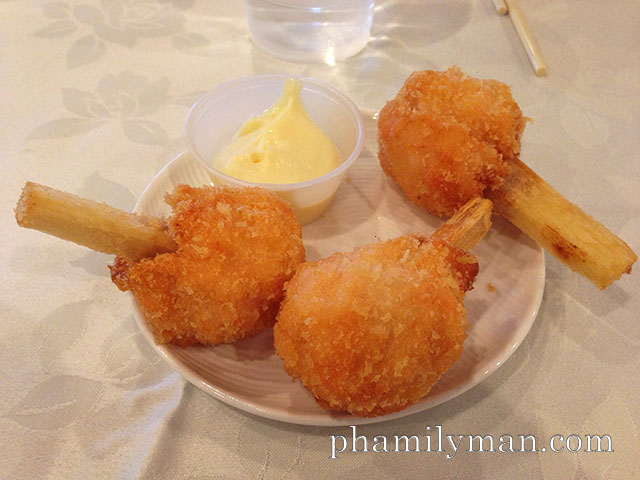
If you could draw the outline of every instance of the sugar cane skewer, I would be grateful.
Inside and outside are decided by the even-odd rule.
[[[630,273],[637,256],[625,242],[574,204],[570,202],[521,161],[517,158],[510,162],[511,172],[500,186],[487,192],[488,197],[494,202],[495,211],[505,217],[517,227],[535,240],[546,250],[573,270],[589,279],[600,289],[604,289],[624,273]]]
[[[448,220],[439,228],[435,231],[431,238],[444,240],[464,250],[469,250],[478,243],[485,235],[491,226],[492,201],[476,197],[465,204]]]
[[[520,141],[526,121],[508,86],[498,81],[474,79],[453,67],[444,72],[431,71],[413,72],[396,96],[380,111],[378,122],[379,159],[384,172],[391,177],[412,201],[432,214],[447,217],[472,197],[485,196],[493,201],[496,212],[503,215],[537,241],[559,260],[603,289],[625,273],[630,273],[637,256],[625,242],[566,199],[520,161]]]
[[[267,189],[178,185],[163,197],[173,212],[166,221],[125,212],[40,185],[27,183],[16,208],[16,219],[21,226],[36,229],[103,252],[118,255],[110,268],[112,281],[119,289],[133,294],[148,325],[158,343],[170,343],[185,346],[197,343],[208,345],[233,342],[260,332],[273,326],[285,285],[305,256],[300,227],[289,204]]]
[[[72,194],[28,181],[24,187],[15,212],[17,223],[23,227],[33,229],[85,246],[99,252],[118,255],[130,261],[135,261],[162,253],[175,251],[178,245],[169,234],[166,223],[160,219],[127,212],[109,206],[105,204],[82,198]]]
[[[300,266],[288,284],[274,330],[274,344],[287,372],[302,383],[324,407],[366,417],[381,415],[401,410],[421,400],[441,377],[460,357],[466,335],[467,322],[462,302],[466,291],[470,290],[479,268],[476,258],[461,247],[469,248],[479,242],[490,226],[491,202],[485,199],[474,199],[429,238],[416,235],[409,235],[371,244]]]

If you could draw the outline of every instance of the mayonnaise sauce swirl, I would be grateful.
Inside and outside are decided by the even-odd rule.
[[[340,165],[341,159],[335,146],[326,134],[316,125],[307,112],[300,98],[301,82],[290,78],[285,84],[282,95],[273,106],[257,117],[252,118],[245,122],[235,135],[230,143],[222,149],[213,162],[213,166],[222,172],[237,179],[258,183],[282,184],[302,182],[322,176]]]

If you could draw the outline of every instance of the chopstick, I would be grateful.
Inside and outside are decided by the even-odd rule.
[[[508,8],[504,1],[505,0],[493,0],[494,5],[497,13],[500,15],[506,15],[508,12]]]
[[[498,13],[503,15],[508,13],[511,20],[530,61],[536,75],[539,76],[545,76],[547,73],[547,68],[545,64],[540,50],[525,20],[517,0],[493,0],[494,5]]]

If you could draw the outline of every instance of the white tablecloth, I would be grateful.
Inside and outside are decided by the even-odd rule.
[[[441,426],[444,435],[533,435],[545,442],[554,435],[609,435],[613,452],[589,452],[574,439],[562,452],[410,452],[344,452],[331,459],[331,435],[351,435],[348,427],[305,427],[270,421],[231,408],[187,383],[158,357],[135,326],[128,299],[111,284],[106,267],[111,258],[16,225],[12,212],[23,184],[29,179],[129,210],[156,172],[185,148],[182,126],[189,108],[201,94],[222,81],[254,73],[281,72],[311,76],[342,89],[362,108],[379,109],[398,89],[410,72],[419,69],[444,69],[455,63],[471,75],[507,82],[524,113],[535,120],[526,127],[521,157],[549,182],[640,251],[640,6],[636,0],[613,2],[520,0],[550,70],[546,78],[535,77],[509,20],[495,14],[491,0],[380,1],[376,6],[372,40],[362,54],[333,66],[284,63],[267,56],[252,46],[241,3],[209,0],[56,0],[0,1],[0,86],[1,203],[0,372],[0,478],[181,478],[200,479],[404,478],[640,479],[640,387],[639,272],[632,273],[602,292],[547,255],[547,285],[538,318],[522,346],[496,373],[470,391],[435,408],[402,419],[357,428],[360,436],[424,435],[427,427]]]

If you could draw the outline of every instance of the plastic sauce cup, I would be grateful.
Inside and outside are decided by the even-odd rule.
[[[192,107],[185,122],[185,133],[187,146],[192,155],[209,173],[214,184],[239,187],[261,187],[271,190],[290,203],[299,222],[304,225],[318,218],[329,206],[348,168],[359,156],[364,146],[365,138],[365,128],[360,112],[352,101],[341,92],[321,82],[308,78],[292,76],[302,82],[301,97],[307,111],[313,120],[331,139],[339,152],[342,162],[337,168],[322,176],[303,182],[283,184],[272,184],[248,182],[226,175],[212,166],[212,162],[221,149],[231,141],[233,136],[246,120],[259,115],[272,106],[280,96],[285,82],[292,75],[268,74],[244,77],[221,84],[200,98]]]

